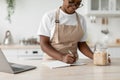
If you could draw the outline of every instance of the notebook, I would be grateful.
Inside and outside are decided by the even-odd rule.
[[[27,65],[18,64],[14,63],[9,63],[3,53],[1,49],[0,50],[0,72],[3,72],[15,74],[23,72],[37,68],[35,66]]]
[[[54,61],[50,61],[44,62],[42,63],[51,69],[64,67],[73,66],[79,66],[87,64],[82,62],[79,60],[78,60],[74,63],[72,64],[68,64],[64,62],[56,60],[52,60]]]

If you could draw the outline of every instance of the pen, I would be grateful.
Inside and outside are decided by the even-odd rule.
[[[73,55],[71,51],[69,49],[68,52]]]
[[[74,56],[73,54],[72,51],[68,50],[68,51],[72,56],[73,58]]]

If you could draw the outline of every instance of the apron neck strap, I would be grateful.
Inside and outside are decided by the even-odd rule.
[[[59,24],[59,20],[60,8],[56,11],[55,19],[55,23],[58,24]]]
[[[78,24],[79,25],[80,25],[80,21],[78,13],[76,11],[76,17]]]

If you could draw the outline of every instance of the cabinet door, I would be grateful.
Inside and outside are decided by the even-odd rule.
[[[96,10],[97,12],[99,9],[99,0],[91,0],[90,5],[90,10],[92,11]]]
[[[103,11],[109,11],[109,6],[110,8],[109,4],[109,1],[111,0],[101,0],[100,3],[100,10]]]
[[[109,0],[89,0],[88,3],[89,1],[88,5],[89,3],[89,11],[108,11],[109,9]]]
[[[116,0],[116,11],[120,11],[120,0]]]
[[[108,11],[109,9],[109,0],[91,0],[90,4],[91,6],[91,11]]]
[[[18,51],[18,55],[19,59],[42,59],[43,58],[43,54],[41,50],[42,49],[19,49]]]
[[[119,12],[117,11],[120,11],[120,7],[119,3],[120,5],[120,0],[88,0],[88,15],[91,16],[91,15],[98,16],[120,16]]]

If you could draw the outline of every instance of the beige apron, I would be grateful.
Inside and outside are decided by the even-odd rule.
[[[56,22],[55,20],[56,24],[55,29],[53,36],[53,38],[51,40],[51,45],[57,50],[64,54],[69,53],[68,51],[70,50],[73,54],[74,53],[75,56],[78,57],[77,50],[77,44],[80,40],[83,35],[83,31],[81,27],[80,20],[77,13],[76,14],[76,20],[78,23],[78,24],[74,26],[72,25],[60,25],[59,22],[59,14],[60,8],[56,13]],[[49,59],[53,59],[52,58],[46,55],[45,54],[45,58]]]

